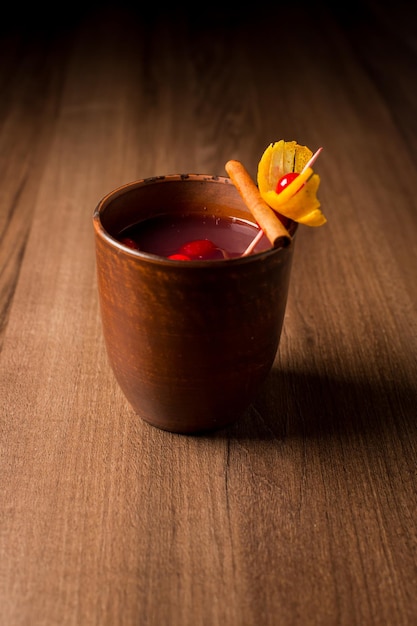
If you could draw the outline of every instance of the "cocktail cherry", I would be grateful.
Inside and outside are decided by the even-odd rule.
[[[299,172],[289,172],[285,174],[279,179],[275,190],[278,195],[280,193],[290,184],[299,176]]]

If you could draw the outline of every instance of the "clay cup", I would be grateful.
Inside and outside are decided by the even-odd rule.
[[[288,246],[233,259],[210,261],[176,261],[128,248],[116,239],[125,227],[160,213],[193,211],[204,206],[210,212],[219,216],[231,216],[255,222],[230,179],[223,177],[187,174],[164,176],[132,182],[110,192],[98,203],[93,216],[96,252],[97,280],[103,331],[109,361],[119,385],[138,416],[148,423],[163,430],[185,434],[199,433],[223,428],[235,421],[247,410],[272,368],[279,343],[288,294],[294,241]],[[297,226],[293,223],[290,227],[294,233]]]

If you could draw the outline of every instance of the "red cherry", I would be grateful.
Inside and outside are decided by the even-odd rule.
[[[120,241],[121,243],[130,248],[139,250],[139,246],[136,241],[129,237],[123,237]]]
[[[206,259],[210,259],[216,257],[218,250],[217,246],[211,241],[207,239],[202,239],[200,240],[194,240],[186,243],[181,246],[178,252],[180,254],[185,255],[194,260],[199,259],[201,260]]]
[[[177,260],[189,261],[192,259],[188,256],[183,254],[176,253],[178,254],[173,254],[167,257],[168,259]]]
[[[289,184],[299,176],[299,173],[295,172],[287,172],[289,173],[283,175],[278,181],[276,188],[276,193],[278,194],[282,192]]]

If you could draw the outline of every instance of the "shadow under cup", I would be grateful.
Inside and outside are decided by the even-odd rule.
[[[93,217],[95,236],[98,286],[103,330],[109,360],[119,385],[138,416],[158,428],[179,433],[197,433],[225,427],[244,413],[272,368],[279,342],[287,299],[294,242],[285,248],[271,249],[244,257],[212,261],[175,261],[127,248],[115,239],[124,228],[158,214],[201,212],[204,206],[210,214],[255,222],[230,179],[200,175],[173,175],[133,182],[112,191],[99,202]],[[295,234],[296,224],[291,222],[290,231]]]

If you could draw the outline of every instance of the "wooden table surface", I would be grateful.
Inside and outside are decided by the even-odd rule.
[[[158,14],[122,5],[88,5],[50,16],[33,8],[24,16],[10,8],[9,22],[3,20],[0,48],[0,372],[1,424],[0,626],[309,626],[400,626],[417,624],[417,175],[417,42],[413,3],[395,3],[390,12],[358,2],[337,11],[321,2],[278,6],[274,15],[267,6],[205,5],[197,12],[184,4]],[[269,143],[283,138],[323,150],[314,168],[321,178],[319,197],[328,222],[321,228],[299,227],[284,328],[273,371],[249,411],[229,429],[204,436],[173,435],[145,424],[131,409],[114,380],[104,349],[96,288],[92,214],[100,197],[123,183],[154,175],[191,172],[224,175],[225,161],[238,158],[255,177],[258,160]]]

